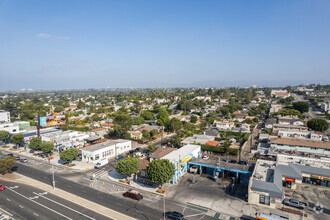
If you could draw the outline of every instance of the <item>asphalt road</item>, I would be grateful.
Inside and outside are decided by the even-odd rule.
[[[73,182],[62,177],[57,175],[55,179],[56,183],[56,187],[89,200],[90,201],[97,203],[106,207],[117,211],[123,214],[139,219],[162,219],[163,213],[157,209],[151,208],[147,206],[140,202],[130,199],[122,197],[118,197],[105,193],[99,191],[89,187]],[[51,184],[51,176],[50,174],[22,164],[17,164],[18,168],[17,172],[21,174],[37,180],[47,184]]]
[[[21,184],[9,182],[2,181],[1,184],[5,185],[6,189],[0,192],[0,207],[11,214],[13,218],[18,219],[46,219],[79,219],[83,220],[104,219],[110,219],[93,211],[80,206],[61,198],[51,194],[47,194],[37,188]]]

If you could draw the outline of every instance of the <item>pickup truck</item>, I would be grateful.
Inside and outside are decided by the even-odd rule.
[[[301,209],[305,209],[307,206],[307,204],[303,202],[298,201],[300,200],[292,199],[284,199],[283,202],[284,205],[293,207]]]

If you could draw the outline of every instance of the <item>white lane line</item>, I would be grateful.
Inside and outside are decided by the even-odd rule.
[[[189,217],[200,216],[198,215],[203,215],[207,214],[203,212],[203,213],[194,214],[185,216],[185,218]]]
[[[32,213],[36,216],[40,216],[38,214],[34,213]]]
[[[122,204],[118,203],[114,203],[120,206],[122,206]]]
[[[7,198],[6,200],[8,201],[12,201],[11,200]]]
[[[71,188],[73,187],[69,185],[68,185],[67,186]]]
[[[20,208],[25,208],[23,206],[19,205]]]
[[[72,220],[72,219],[64,215],[63,214],[56,211],[40,203],[30,199],[27,197],[9,188],[8,188],[9,190],[17,194],[26,199],[39,205],[40,206],[49,210],[67,219]]]
[[[102,197],[98,196],[97,195],[98,198],[103,199]]]
[[[40,195],[40,197],[41,197],[48,200],[52,202],[68,209],[77,213],[86,217],[90,219],[95,220],[95,219],[89,216],[85,215],[85,214],[73,209],[58,202],[48,198],[44,196]]]

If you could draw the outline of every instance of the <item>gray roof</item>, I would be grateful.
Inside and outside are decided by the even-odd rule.
[[[208,129],[204,131],[205,136],[206,135],[213,136],[218,136],[219,134],[218,130],[216,129]]]
[[[116,140],[111,140],[97,144],[86,147],[81,150],[85,151],[89,151],[91,152],[99,150],[119,143],[129,142],[131,140],[118,139]]]
[[[303,165],[299,165],[291,163],[288,165],[280,165],[276,166],[274,170],[270,169],[268,170],[273,172],[268,172],[267,176],[266,181],[267,182],[253,179],[252,182],[251,188],[254,190],[262,192],[267,192],[269,193],[271,197],[278,198],[282,198],[282,176],[286,177],[291,178],[302,180],[303,179],[302,174],[302,173],[306,173],[310,174],[323,176],[330,177],[330,170],[328,169],[321,168]]]

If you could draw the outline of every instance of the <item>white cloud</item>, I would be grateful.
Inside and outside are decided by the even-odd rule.
[[[43,33],[39,33],[35,36],[38,38],[49,38],[53,36],[51,34]]]

